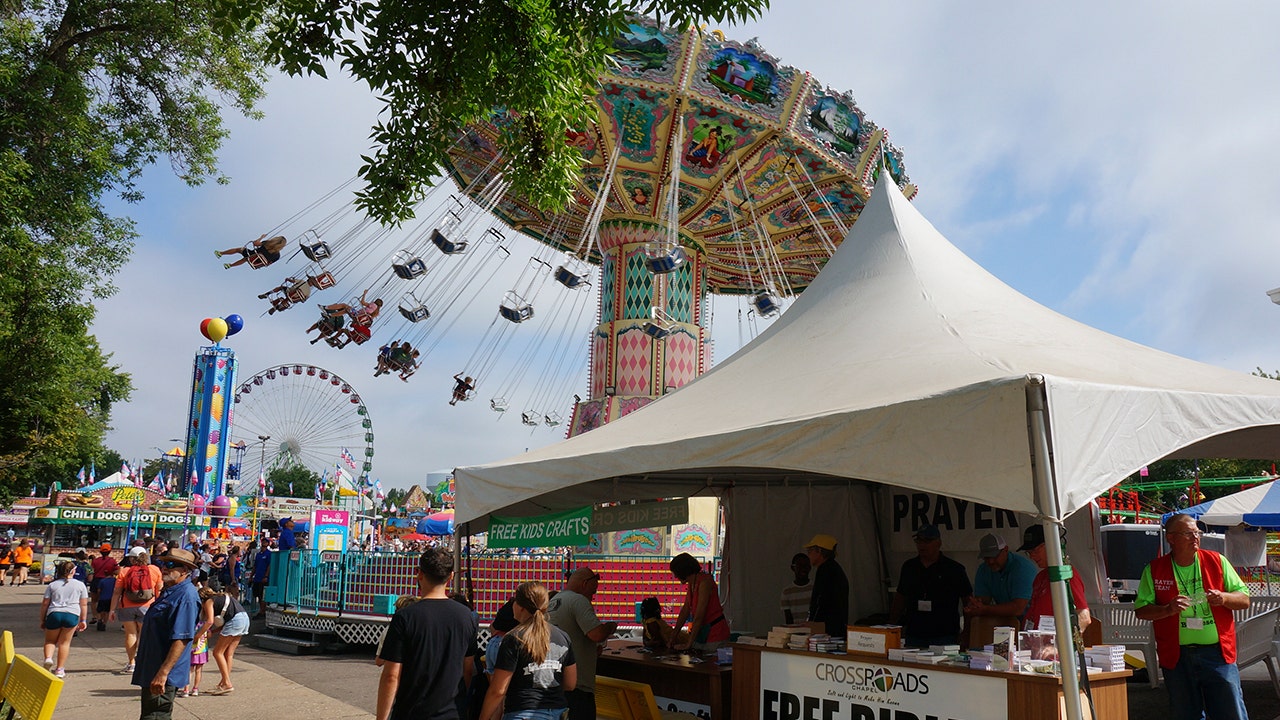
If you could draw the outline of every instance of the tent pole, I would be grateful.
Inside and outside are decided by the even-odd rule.
[[[1049,567],[1061,566],[1063,562],[1060,527],[1061,518],[1053,475],[1049,445],[1047,407],[1047,393],[1043,375],[1029,375],[1026,390],[1028,418],[1030,423],[1034,482],[1041,512],[1045,515],[1045,545]],[[1072,635],[1073,624],[1068,617],[1068,586],[1066,580],[1050,581],[1050,587],[1066,714],[1069,720],[1083,720],[1077,661],[1078,657]]]

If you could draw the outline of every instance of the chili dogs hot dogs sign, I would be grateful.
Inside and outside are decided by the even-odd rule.
[[[929,666],[901,667],[868,662],[847,661],[836,655],[830,658],[763,652],[761,656],[761,720],[1007,720],[1006,680],[1001,677],[939,671]]]

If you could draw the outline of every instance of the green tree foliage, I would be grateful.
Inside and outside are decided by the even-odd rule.
[[[166,156],[174,172],[192,185],[217,176],[215,153],[226,134],[219,117],[221,103],[250,115],[262,92],[263,43],[250,17],[231,18],[222,13],[223,0],[185,0],[174,3],[143,0],[0,0],[0,485],[21,487],[35,481],[67,480],[100,451],[112,404],[128,397],[131,382],[87,332],[94,315],[92,300],[112,294],[112,277],[128,259],[135,233],[132,221],[107,213],[102,200],[113,193],[130,202],[142,199],[135,181],[147,166]]]
[[[657,17],[679,29],[702,21],[729,22],[753,18],[768,7],[768,0],[649,0],[643,3],[612,0],[435,0],[391,3],[380,0],[289,0],[283,4],[270,32],[272,56],[287,72],[325,75],[325,62],[333,60],[372,89],[384,104],[371,136],[377,148],[359,171],[367,183],[358,200],[367,212],[385,222],[402,221],[445,167],[446,154],[465,125],[503,111],[501,149],[510,164],[504,174],[515,190],[548,209],[565,204],[579,171],[580,155],[566,144],[565,131],[589,126],[600,73],[606,68],[613,42],[634,12]],[[242,11],[247,15],[262,11],[250,2]]]
[[[274,495],[280,497],[313,498],[316,485],[319,483],[320,477],[310,470],[300,465],[291,465],[287,467],[274,468],[268,474],[268,479],[274,489]],[[292,481],[292,491],[289,490]]]

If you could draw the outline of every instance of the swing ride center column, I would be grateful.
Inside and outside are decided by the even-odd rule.
[[[591,337],[590,398],[577,405],[569,435],[580,434],[632,412],[701,375],[705,370],[707,333],[703,327],[706,278],[702,254],[690,238],[681,232],[681,244],[689,259],[669,273],[654,274],[649,267],[647,249],[666,243],[670,229],[651,220],[613,219],[600,223],[598,236],[602,259],[599,322]]]

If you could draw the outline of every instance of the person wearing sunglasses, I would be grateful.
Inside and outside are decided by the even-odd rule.
[[[149,720],[167,720],[171,719],[177,689],[189,683],[191,654],[189,650],[200,614],[201,604],[197,589],[188,579],[199,564],[194,554],[184,549],[173,549],[156,559],[163,577],[163,590],[151,605],[142,620],[132,684],[141,688],[142,718]]]
[[[1164,523],[1165,535],[1172,552],[1155,559],[1144,569],[1135,601],[1135,616],[1153,622],[1157,658],[1170,699],[1171,717],[1176,720],[1204,717],[1205,713],[1216,720],[1244,720],[1248,717],[1243,698],[1236,658],[1236,631],[1233,611],[1245,609],[1250,605],[1248,590],[1231,564],[1221,554],[1200,548],[1201,531],[1195,518],[1186,514],[1174,514]]]

